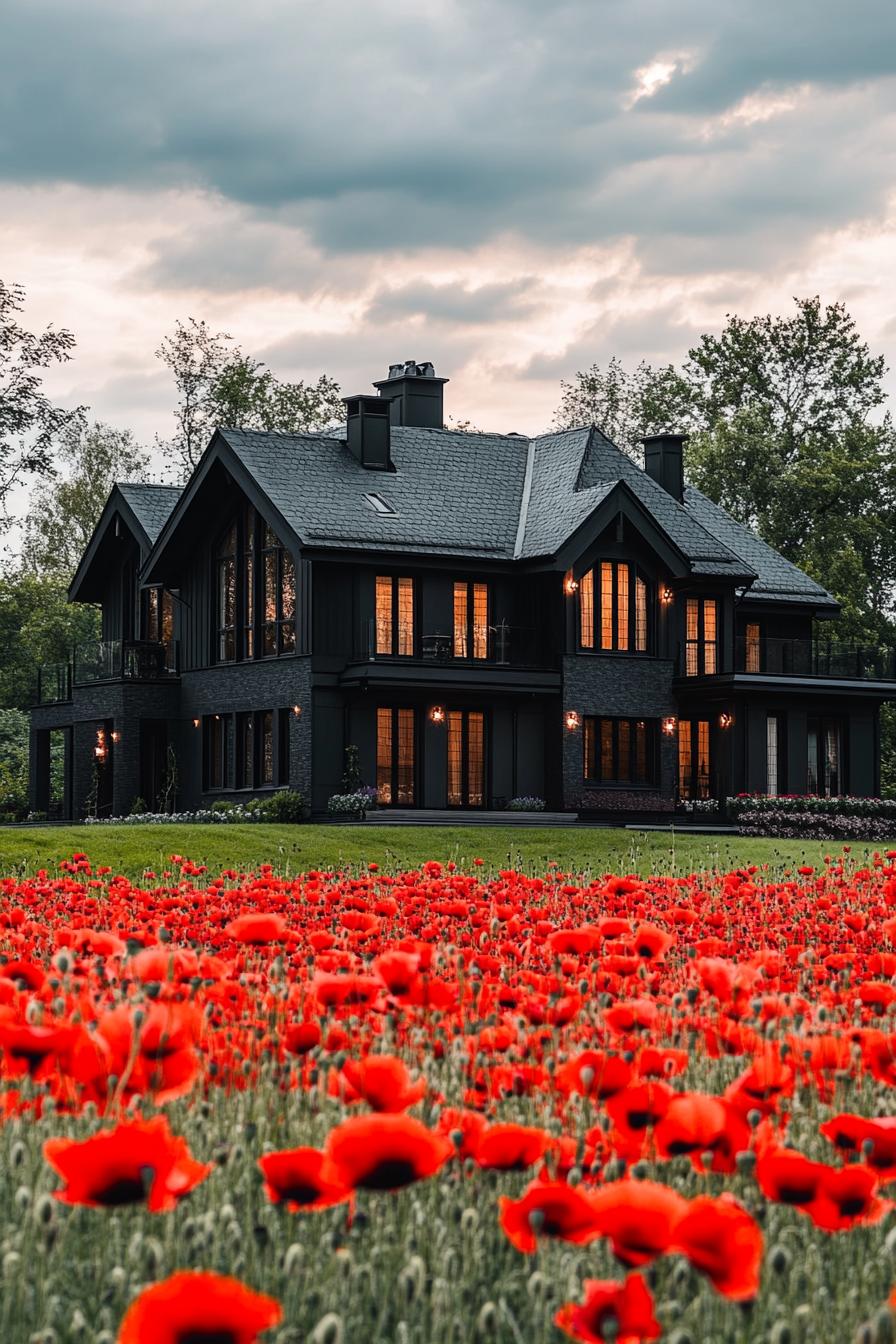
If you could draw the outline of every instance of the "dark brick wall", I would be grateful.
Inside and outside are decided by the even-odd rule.
[[[563,711],[576,710],[581,717],[592,715],[660,719],[678,714],[672,690],[674,664],[668,660],[620,656],[579,655],[563,658]],[[660,784],[657,791],[598,789],[584,780],[583,730],[568,731],[564,726],[562,757],[563,805],[569,809],[607,810],[628,812],[667,811],[674,807],[675,787],[675,739],[659,734]]]

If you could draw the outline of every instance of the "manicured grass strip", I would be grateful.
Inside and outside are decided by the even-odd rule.
[[[219,871],[225,868],[251,869],[270,862],[278,872],[354,868],[374,862],[390,872],[414,868],[429,858],[466,867],[478,856],[490,870],[510,867],[541,870],[551,861],[572,872],[679,872],[767,863],[774,872],[799,863],[821,864],[825,855],[840,851],[837,842],[795,841],[608,829],[537,828],[284,825],[170,825],[10,828],[0,830],[0,873],[33,872],[42,867],[52,869],[75,851],[87,852],[93,862],[134,877],[147,869],[162,873],[175,853]],[[852,845],[852,857],[862,862],[875,848]]]

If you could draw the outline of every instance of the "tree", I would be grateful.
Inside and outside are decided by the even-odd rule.
[[[687,427],[693,423],[695,412],[692,387],[685,377],[671,365],[655,368],[643,360],[630,373],[615,355],[609,361],[605,369],[596,364],[576,374],[574,382],[561,382],[562,400],[554,419],[555,428],[566,428],[594,423],[619,447],[638,463],[644,458],[640,440],[647,434]]]
[[[25,290],[19,285],[7,285],[0,279],[0,511],[5,519],[5,507],[11,489],[27,474],[46,476],[53,473],[52,451],[60,434],[78,413],[78,409],[67,411],[53,405],[42,390],[42,372],[54,364],[69,361],[76,340],[69,330],[49,327],[40,335],[31,334],[17,323],[16,316],[24,308]]]
[[[54,481],[43,483],[34,493],[26,524],[21,555],[23,570],[38,575],[52,575],[67,584],[74,572],[95,528],[112,487],[116,482],[145,479],[150,456],[138,445],[130,431],[116,429],[101,422],[89,423],[82,413],[70,422],[63,433],[60,446],[60,458],[65,467],[64,474]]]
[[[39,666],[66,662],[74,646],[99,639],[99,610],[91,605],[68,603],[65,583],[56,576],[16,573],[0,576],[0,647],[4,651],[0,663],[0,708],[24,709],[32,703],[37,682],[37,671]]]
[[[729,315],[721,335],[703,335],[682,366],[657,369],[643,363],[631,374],[615,359],[604,370],[596,365],[564,387],[558,425],[594,420],[635,457],[637,440],[646,432],[675,427],[690,432],[685,469],[691,482],[831,590],[843,606],[837,634],[874,641],[891,638],[896,567],[896,435],[891,417],[884,411],[884,358],[872,355],[842,303],[824,306],[817,297],[795,300],[795,315],[742,318]]]
[[[217,426],[293,433],[318,432],[343,416],[339,384],[323,373],[315,383],[281,381],[262,363],[243,353],[226,332],[213,333],[205,322],[190,318],[186,324],[177,322],[174,334],[164,340],[157,353],[173,374],[178,394],[176,434],[168,445],[184,477],[194,468]]]

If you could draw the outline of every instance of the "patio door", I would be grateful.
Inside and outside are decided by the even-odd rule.
[[[448,757],[447,802],[449,807],[468,808],[482,808],[485,803],[485,717],[482,711],[457,710],[448,712]]]

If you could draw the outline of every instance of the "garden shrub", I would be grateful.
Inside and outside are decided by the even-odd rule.
[[[869,798],[848,796],[832,797],[786,795],[780,796],[742,794],[727,800],[728,815],[737,823],[741,834],[791,838],[876,841],[896,837],[896,799]]]

